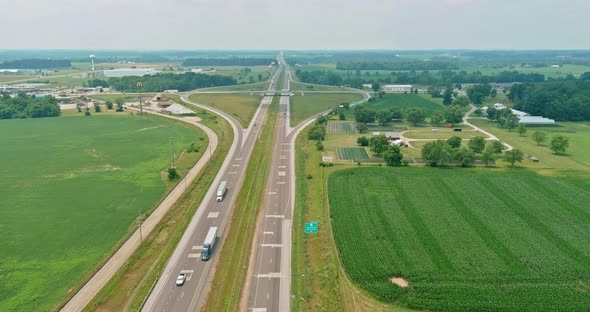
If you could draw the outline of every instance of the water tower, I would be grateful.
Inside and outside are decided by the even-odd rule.
[[[94,61],[95,57],[95,55],[90,55],[89,57],[91,61],[91,70],[94,71],[95,71]]]

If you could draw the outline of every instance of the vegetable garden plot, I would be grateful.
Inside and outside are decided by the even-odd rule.
[[[369,159],[369,157],[365,149],[363,148],[342,147],[338,147],[337,151],[339,159],[343,160],[347,160],[362,161]]]

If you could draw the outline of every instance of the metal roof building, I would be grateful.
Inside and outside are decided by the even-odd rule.
[[[539,116],[524,116],[520,118],[519,123],[519,124],[530,125],[555,125],[555,120]]]

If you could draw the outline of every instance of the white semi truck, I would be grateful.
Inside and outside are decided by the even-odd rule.
[[[219,186],[217,192],[216,198],[217,202],[221,202],[224,198],[225,195],[227,191],[227,181],[222,181]]]
[[[217,227],[211,227],[205,239],[203,246],[203,250],[201,254],[201,260],[204,261],[208,261],[210,257],[214,247],[216,239],[217,233]]]

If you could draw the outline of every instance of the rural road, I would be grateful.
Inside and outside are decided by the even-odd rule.
[[[148,217],[142,224],[141,231],[141,235],[139,229],[134,232],[129,238],[115,253],[106,263],[76,294],[62,309],[62,311],[81,311],[96,295],[129,258],[139,246],[141,242],[141,236],[145,237],[150,234],[153,229],[184,192],[191,184],[209,160],[212,154],[218,148],[218,139],[214,131],[198,122],[198,118],[194,117],[175,117],[152,112],[148,113],[182,121],[196,126],[204,131],[207,135],[209,140],[209,144],[207,148],[212,151],[208,153],[204,153],[195,165],[187,174],[184,179],[186,183],[180,182]]]
[[[239,122],[229,115],[216,109],[192,102],[185,93],[182,98],[185,102],[213,112],[221,116],[231,124],[234,132],[234,143],[212,185],[198,208],[181,240],[172,255],[141,311],[198,311],[206,299],[215,267],[219,260],[218,252],[222,245],[227,231],[228,220],[232,214],[234,203],[245,178],[247,166],[256,141],[260,133],[260,126],[265,120],[268,109],[272,102],[272,96],[264,97],[247,130],[243,129]],[[214,226],[218,227],[217,243],[214,247],[210,260],[205,262],[199,259],[205,237],[210,228]],[[217,202],[214,196],[220,181],[227,181],[228,191],[223,201]],[[181,272],[186,274],[187,279],[182,288],[175,285],[176,278]],[[278,70],[269,87],[269,91],[274,91],[278,75],[282,71]]]

